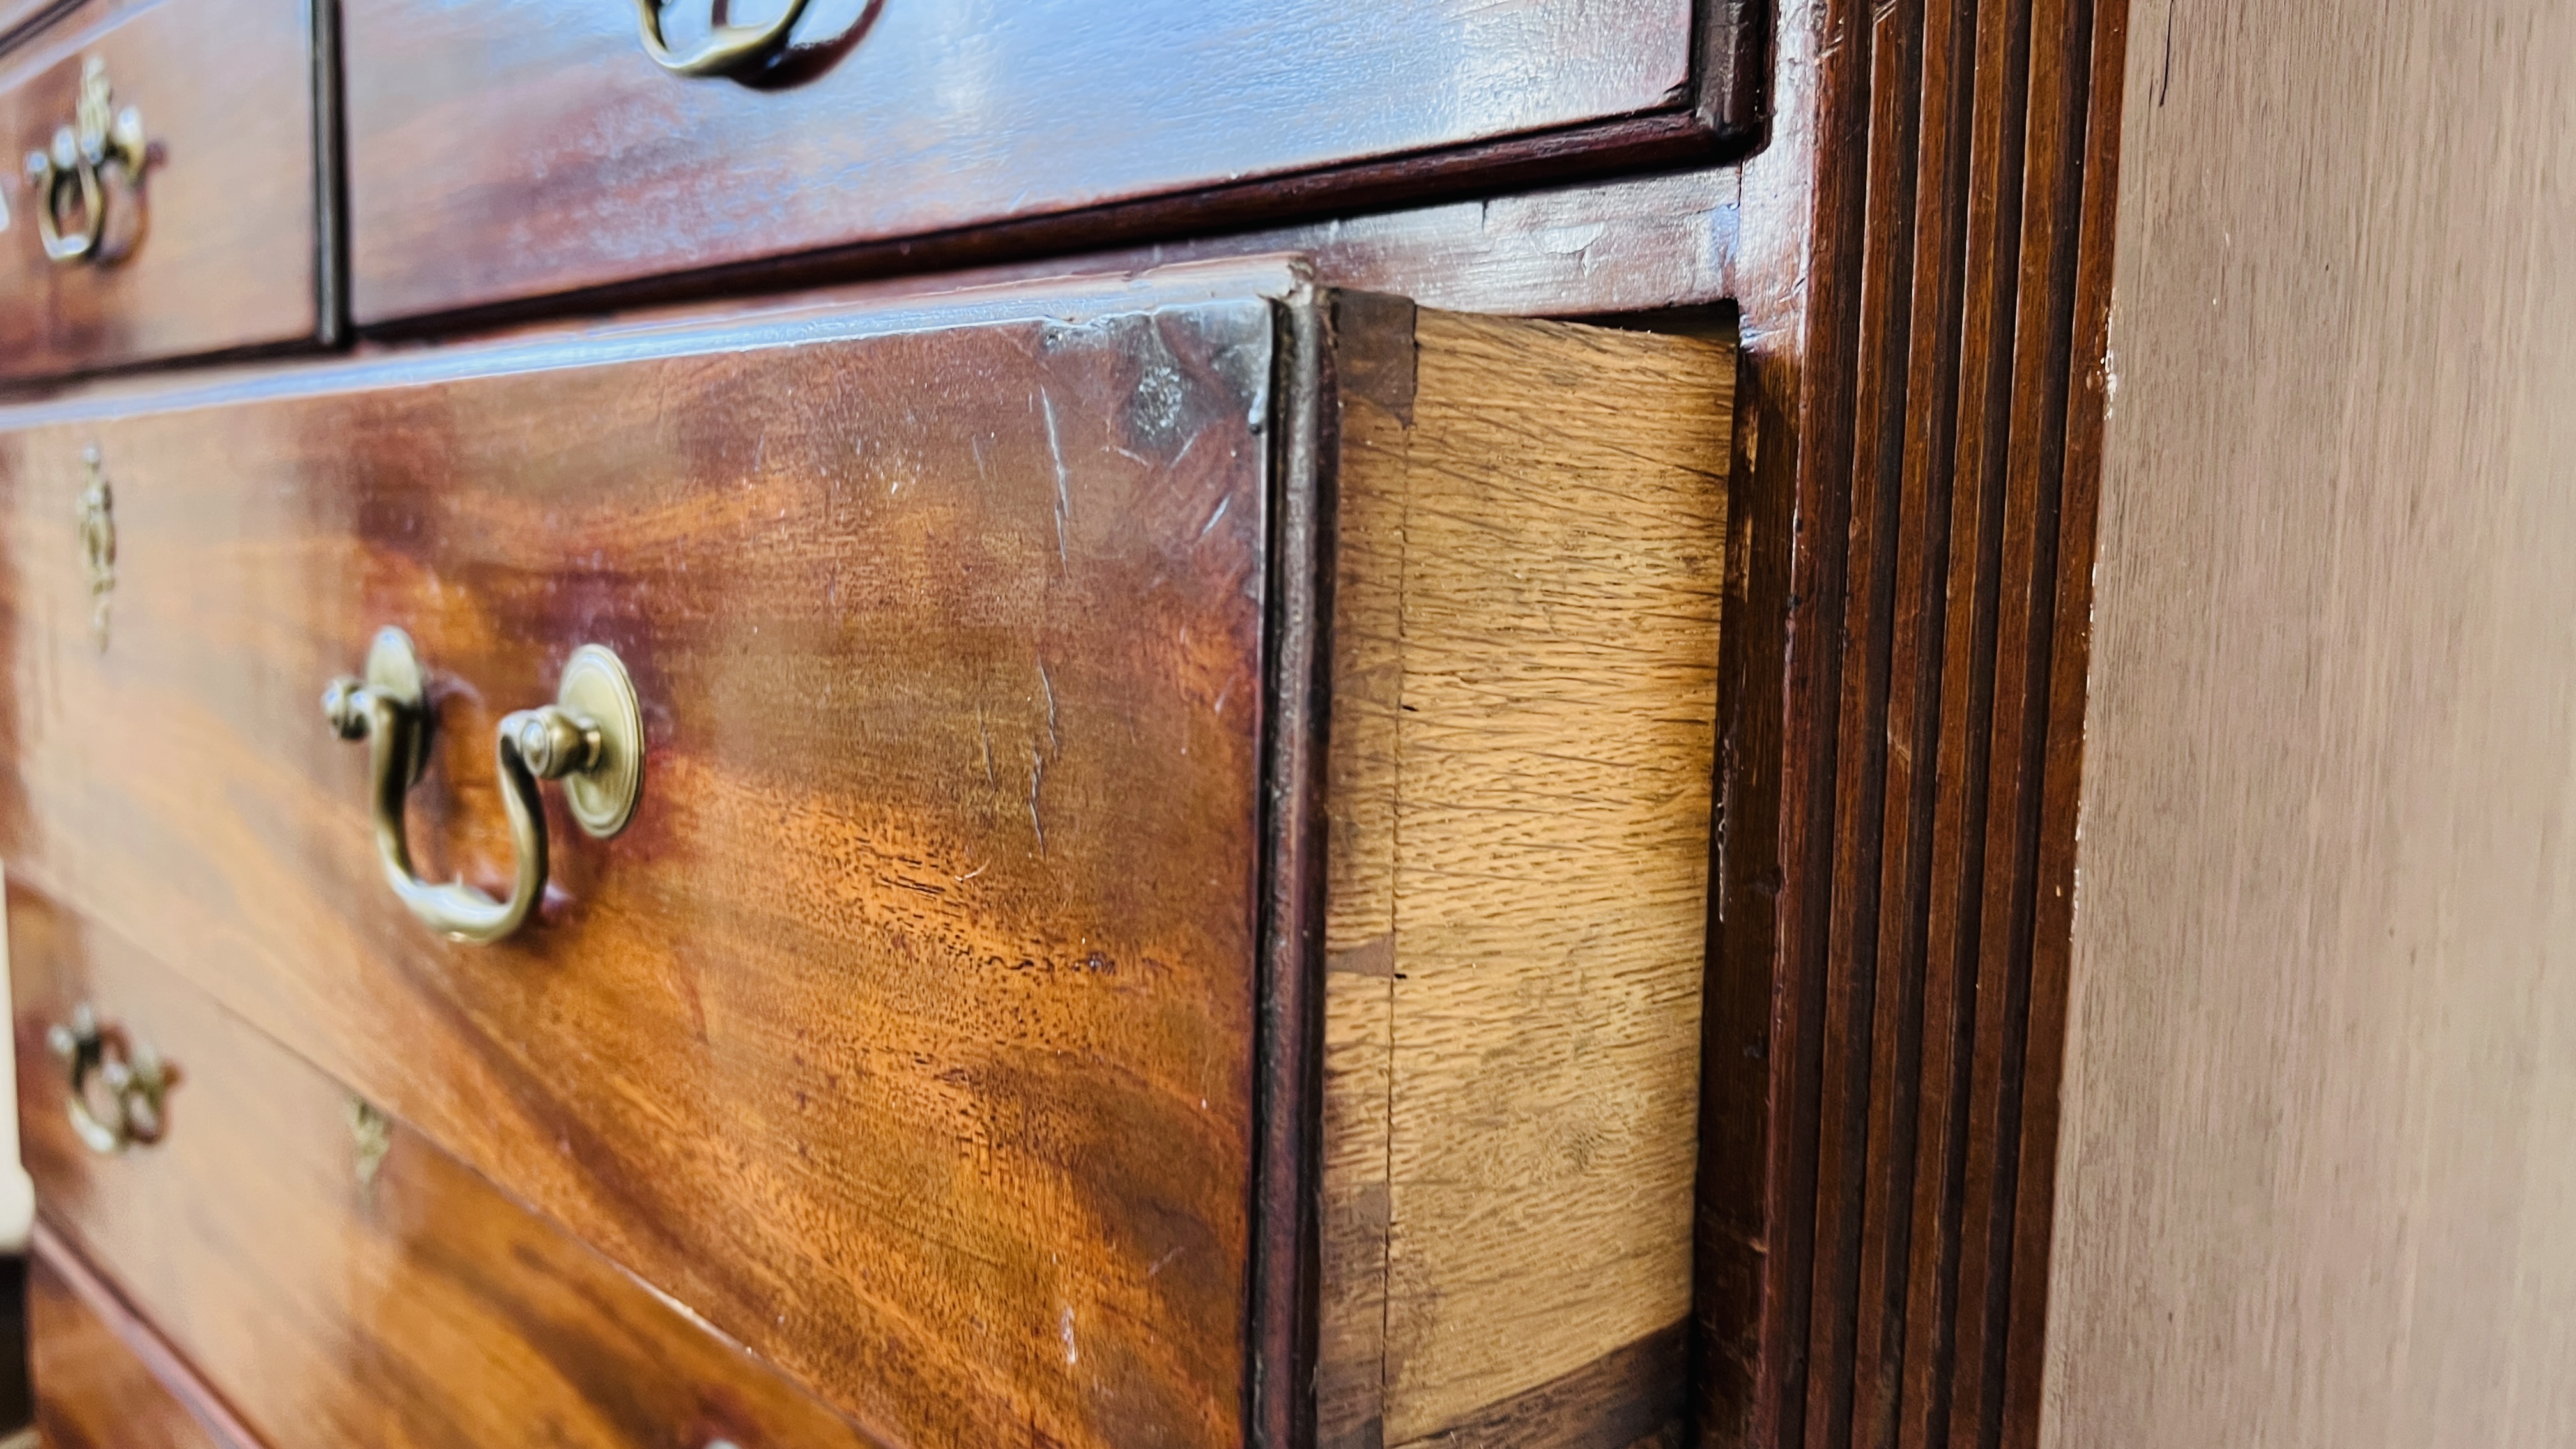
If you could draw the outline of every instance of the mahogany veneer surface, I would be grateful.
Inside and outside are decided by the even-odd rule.
[[[936,5],[819,0],[798,27],[796,51],[752,82],[667,75],[641,49],[631,6],[514,0],[395,0],[351,7],[346,17],[353,305],[362,324],[860,242],[909,237],[1615,120],[1663,116],[1645,131],[1547,143],[1552,150],[1621,149],[1700,133],[1690,114],[1697,42],[1690,0],[1400,0],[1358,7],[1329,0],[1165,0],[1105,7],[1088,0],[982,0]],[[671,34],[704,29],[703,12],[672,6]],[[736,21],[777,15],[776,0],[734,6]]]
[[[137,1321],[91,1298],[71,1275],[56,1255],[40,1252],[29,1256],[26,1299],[31,1368],[37,1382],[36,1425],[46,1449],[258,1449],[212,1427],[156,1373],[154,1365],[127,1336]]]
[[[1077,321],[964,313],[670,339],[607,364],[559,350],[423,365],[276,377],[225,407],[163,406],[15,432],[5,444],[18,796],[5,804],[12,876],[105,921],[303,1054],[901,1443],[976,1444],[1037,1429],[1066,1444],[1228,1443],[1241,1431],[1250,1186],[1262,624],[1274,311],[1257,296]],[[510,855],[492,769],[497,716],[550,698],[565,654],[586,641],[614,647],[643,694],[649,747],[644,805],[623,837],[593,843],[554,811],[554,885],[540,923],[499,949],[442,942],[385,890],[367,834],[365,752],[331,736],[315,700],[384,624],[408,628],[433,674],[437,758],[411,798],[421,868],[505,891]],[[95,442],[116,487],[117,579],[108,646],[97,649],[65,492]]]
[[[313,341],[324,327],[315,155],[313,14],[300,0],[160,0],[69,16],[0,61],[0,201],[0,379],[27,379],[142,361]],[[20,160],[74,120],[84,63],[102,60],[117,108],[136,108],[154,150],[139,187],[139,227],[135,192],[111,183],[107,198],[108,227],[130,240],[130,251],[114,263],[57,263],[46,256],[35,223],[31,182]]]
[[[241,1449],[543,1444],[590,1449],[709,1444],[865,1449],[878,1443],[400,1124],[367,1116],[359,1099],[119,940],[25,890],[12,890],[9,912],[22,1127],[50,1229],[94,1263],[168,1344],[163,1368],[239,1423]],[[44,1046],[45,1030],[84,1002],[135,1044],[151,1046],[175,1069],[161,1141],[104,1157],[87,1150],[65,1120],[63,1076]],[[170,1415],[147,1411],[145,1366],[114,1369],[116,1391],[99,1382],[103,1329],[66,1331],[38,1292],[38,1390],[51,1420],[93,1424],[98,1445],[132,1445]]]

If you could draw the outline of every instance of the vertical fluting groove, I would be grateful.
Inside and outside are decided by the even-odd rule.
[[[1782,760],[1782,867],[1813,886],[1792,893],[1778,924],[1792,1056],[1786,1072],[1788,1139],[1774,1201],[1780,1236],[1775,1270],[1778,1296],[1765,1325],[1766,1355],[1776,1364],[1764,1402],[1772,1421],[1757,1425],[1757,1443],[1782,1447],[1804,1443],[1821,1156],[1817,1133],[1824,1085],[1824,1015],[1833,975],[1830,951],[1839,743],[1835,728],[1847,639],[1845,616],[1860,315],[1867,194],[1865,165],[1826,164],[1818,172],[1812,211],[1811,281],[1795,427],[1797,453],[1790,600],[1786,619],[1785,717],[1811,726],[1793,731]],[[1872,5],[1866,0],[1823,0],[1824,53],[1837,58],[1816,77],[1816,146],[1825,156],[1866,157],[1869,137]]]
[[[2015,294],[2019,188],[2018,119],[2029,0],[1981,0],[1972,19],[1967,118],[1959,356],[1934,813],[1934,869],[1926,926],[1926,1019],[1914,1234],[1910,1245],[1906,1388],[1897,1441],[1908,1449],[1928,1449],[1949,1440],[1960,1284],[1961,1216],[1969,1188],[1965,1101],[1973,1076],[1978,1006],[1973,965],[1983,910],[1989,750],[2004,483],[2004,439],[2010,404],[2010,318]]]
[[[2089,619],[2126,0],[1820,0],[1804,20],[1819,25],[1809,309],[1785,412],[1797,463],[1750,469],[1756,483],[1779,483],[1788,520],[1782,616],[1777,916],[1743,922],[1776,950],[1775,1049],[1765,1100],[1771,1130],[1764,1203],[1772,1234],[1759,1300],[1759,1350],[1744,1430],[1765,1449],[2032,1449],[2038,1427]],[[1739,930],[1720,924],[1732,960]]]
[[[2086,52],[2072,57],[2071,70],[2090,74],[2089,90],[2077,113],[2083,144],[2073,185],[2080,196],[2075,232],[2061,480],[2061,504],[2037,854],[2019,1170],[2011,1256],[2000,1434],[2003,1449],[2035,1449],[2041,1430],[2048,1282],[2068,993],[2084,706],[2089,668],[2092,573],[2109,381],[2108,356],[2120,126],[2123,113],[2128,0],[2095,0]]]
[[[1978,1026],[1969,1129],[1969,1183],[1961,1232],[1960,1330],[1953,1401],[1953,1449],[1995,1449],[2000,1442],[2013,1215],[2016,1195],[2042,769],[2047,736],[2047,679],[2054,613],[2059,507],[2075,274],[2082,115],[2087,94],[2090,0],[2035,0],[2030,23],[2011,392],[2006,451],[2006,507],[1996,651],[1985,892],[1977,956]]]
[[[1938,1441],[1947,1392],[1948,1312],[1958,1180],[1954,1110],[1965,1062],[1962,1048],[1972,1001],[1959,988],[1958,943],[1974,892],[1961,872],[1974,864],[1959,848],[1974,827],[1974,799],[1960,784],[1983,759],[1967,720],[1976,678],[1973,664],[1981,490],[1973,452],[1972,401],[1981,385],[1968,356],[1974,152],[1980,25],[1994,0],[1950,0],[1947,32],[1938,50],[1927,46],[1927,114],[1937,109],[1942,125],[1926,125],[1927,146],[1938,146],[1940,221],[1941,293],[1917,338],[1926,367],[1943,381],[1918,404],[1915,427],[1932,491],[1926,500],[1921,754],[1925,761],[1919,955],[1905,964],[1921,978],[1910,1199],[1895,1206],[1905,1219],[1903,1253],[1892,1253],[1891,1272],[1902,1274],[1903,1314],[1891,1328],[1901,1360],[1891,1431],[1895,1443],[1917,1449]],[[1949,63],[1946,75],[1928,64],[1936,53]]]
[[[1860,314],[1854,358],[1854,412],[1844,627],[1847,643],[1839,712],[1835,812],[1838,822],[1869,821],[1881,810],[1889,753],[1885,728],[1907,381],[1904,369],[1912,271],[1915,101],[1920,92],[1920,0],[1890,0],[1873,8],[1868,29],[1871,79],[1861,246]],[[1819,1130],[1816,1249],[1810,1341],[1806,1443],[1823,1447],[1848,1442],[1852,1415],[1858,1279],[1868,1171],[1867,1130],[1875,1064],[1876,966],[1882,836],[1847,824],[1835,831]]]
[[[1958,377],[1959,274],[1963,244],[1966,56],[1973,39],[1971,0],[1930,0],[1920,20],[1912,273],[1895,576],[1892,580],[1879,926],[1877,950],[1880,1010],[1873,1031],[1873,1076],[1882,1086],[1870,1094],[1867,1189],[1859,1276],[1851,1444],[1894,1449],[1906,1377],[1905,1334],[1925,1053],[1926,951],[1933,859],[1933,814],[1937,756],[1945,595],[1942,564],[1947,548]]]

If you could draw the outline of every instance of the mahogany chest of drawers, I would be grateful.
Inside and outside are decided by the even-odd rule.
[[[1830,6],[1657,1],[924,5],[904,1],[94,0],[0,10],[0,205],[0,825],[22,1153],[38,1189],[30,1313],[40,1428],[55,1444],[759,1446],[1653,1446],[1846,1441],[1878,1383],[1925,1371],[1996,1426],[2011,1284],[1963,1249],[2015,1178],[1972,1162],[1892,1241],[1870,1114],[1920,1099],[1927,1162],[1970,1140],[1990,1083],[1948,1080],[1940,1002],[1896,988],[1877,1079],[1854,1058],[1851,878],[1881,869],[1864,810],[1912,820],[1897,672],[1938,648],[1872,620],[1939,569],[1895,540],[1933,505],[1858,487],[1902,403],[1857,401],[1833,351],[1900,305],[1841,264],[1854,162],[1827,131]],[[2056,566],[1979,544],[1968,507],[1965,671],[1985,679],[2010,641],[2007,572]],[[1937,1284],[1885,1326],[1860,1280],[1921,1258]],[[1937,1352],[1889,1356],[1912,1320],[1948,1303]]]

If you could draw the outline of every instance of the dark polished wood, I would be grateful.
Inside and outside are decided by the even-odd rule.
[[[0,231],[0,379],[27,379],[193,355],[312,344],[326,330],[317,211],[312,14],[299,0],[162,0],[81,13],[40,33],[0,67],[0,195],[8,216]],[[141,223],[127,256],[110,263],[57,263],[46,256],[36,228],[31,183],[19,159],[73,120],[85,60],[102,59],[117,107],[137,108],[153,149],[139,188]],[[108,191],[108,225],[121,230],[135,213],[136,192],[117,185]]]
[[[1688,0],[1545,0],[1503,7],[1439,0],[1374,5],[1158,3],[1105,10],[1084,0],[932,7],[821,0],[798,26],[799,50],[754,81],[680,79],[646,58],[627,8],[494,0],[462,5],[407,1],[351,8],[346,23],[354,313],[361,326],[588,290],[669,273],[714,274],[801,253],[897,246],[913,267],[973,261],[973,246],[1053,253],[1147,231],[1172,237],[1279,216],[1420,200],[1426,193],[1703,156],[1750,132],[1755,23],[1739,5],[1710,5],[1701,33]]]
[[[1585,1444],[1678,1421],[1690,1250],[1697,991],[1706,909],[1732,343],[1442,313],[1366,298],[1331,313],[1292,270],[1256,265],[955,297],[909,310],[801,315],[288,371],[146,395],[131,383],[0,416],[17,647],[69,686],[20,730],[12,874],[120,932],[852,1410],[895,1443],[975,1443],[1021,1415],[1058,1443],[1182,1443],[1299,1442],[1314,1342],[1317,1073],[1382,1145],[1322,1179],[1322,1204],[1346,1225],[1377,1200],[1386,1246],[1323,1288],[1382,1304],[1338,1361],[1385,1360],[1387,1433],[1458,1424]],[[507,875],[486,741],[495,715],[543,685],[573,641],[604,637],[633,665],[649,710],[646,814],[604,848],[563,834],[544,918],[502,951],[442,946],[384,890],[363,823],[357,761],[290,682],[365,644],[338,616],[404,623],[433,662],[442,742],[411,836],[481,882]],[[106,642],[45,602],[87,580],[40,524],[55,467],[96,446],[119,491],[118,572]],[[1401,690],[1405,743],[1302,827],[1281,810],[1337,701],[1392,722]],[[1285,648],[1278,611],[1332,590],[1377,601],[1350,629],[1395,639],[1392,670]],[[1370,917],[1383,868],[1386,965],[1319,1021],[1322,939],[1299,908]],[[140,685],[193,724],[130,772],[95,766],[113,696]],[[1325,818],[1406,820],[1315,900]],[[1410,546],[1320,553],[1336,496]],[[1309,576],[1272,607],[1273,570]],[[189,779],[235,781],[220,806]]]
[[[2118,96],[2091,83],[2124,56],[2121,0],[1939,0],[1875,7],[1824,2],[1783,11],[1777,134],[1793,154],[1748,162],[1736,280],[1762,405],[1743,447],[1759,507],[1743,640],[1753,711],[1731,785],[1720,961],[1706,1063],[1712,1112],[1702,1250],[1701,1437],[1710,1445],[1967,1445],[2031,1442],[2044,1311],[2047,1222],[2019,1211],[2050,1186],[2082,696],[2079,624],[2089,579],[2101,355]],[[1758,1159],[1762,1206],[1730,1205],[1724,1182]],[[1735,1064],[1749,1036],[1766,1066],[1758,1097]],[[1756,1098],[1768,1104],[1757,1136],[1729,1117]],[[1788,172],[1767,195],[1752,174],[1774,160]],[[1794,536],[1765,548],[1766,525]]]
[[[11,875],[124,929],[141,947],[899,1443],[1229,1444],[1242,1433],[1251,1149],[1272,303],[1236,288],[1229,300],[1063,322],[1035,303],[628,341],[584,359],[564,348],[272,375],[230,407],[133,407],[113,421],[12,414],[0,461],[7,525],[19,797],[2,803]],[[539,924],[499,949],[449,945],[409,916],[384,887],[368,836],[364,752],[330,736],[314,700],[386,624],[409,629],[433,673],[437,760],[410,800],[423,870],[506,889],[510,861],[490,743],[500,714],[545,700],[574,645],[613,646],[643,694],[650,754],[641,813],[615,842],[590,842],[551,804],[555,870]],[[116,486],[119,555],[110,640],[96,649],[68,509],[92,443]]]
[[[35,1423],[50,1449],[263,1449],[230,1408],[185,1365],[152,1325],[136,1314],[58,1234],[39,1222],[28,1259],[27,1308],[33,1337],[31,1366],[41,1381]]]
[[[72,917],[41,896],[13,887],[9,903],[22,1130],[58,1260],[86,1261],[151,1323],[123,1330],[165,1360],[155,1369],[212,1429],[208,1441],[274,1449],[540,1443],[598,1449],[714,1443],[869,1449],[876,1441],[737,1347],[715,1337],[558,1227],[528,1211],[401,1123],[379,1120],[381,1137],[357,1130],[357,1098],[105,930]],[[82,1003],[176,1068],[162,1140],[103,1157],[84,1147],[65,1118],[63,1077],[45,1046],[45,1029]],[[141,1403],[100,1402],[80,1368],[108,1357],[93,1335],[39,1317],[38,1390],[50,1413],[94,1416],[101,1446],[140,1443]]]

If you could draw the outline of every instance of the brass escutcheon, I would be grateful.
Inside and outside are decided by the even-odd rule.
[[[108,644],[111,600],[116,581],[116,536],[113,512],[113,492],[104,474],[100,450],[94,445],[84,450],[86,484],[78,500],[78,533],[92,605],[91,628],[95,645],[103,652]]]
[[[172,1075],[149,1045],[129,1044],[121,1031],[101,1026],[92,1007],[85,1002],[75,1009],[71,1022],[50,1027],[46,1042],[67,1070],[66,1111],[75,1131],[90,1150],[102,1156],[118,1154],[131,1144],[156,1144],[164,1134],[164,1099]]]
[[[455,941],[492,945],[522,927],[542,895],[548,871],[548,842],[538,780],[562,780],[570,814],[586,833],[605,840],[625,829],[640,797],[644,742],[640,703],[619,657],[601,645],[583,645],[568,659],[554,704],[509,715],[500,722],[495,743],[496,765],[516,853],[513,890],[504,902],[462,882],[430,885],[419,879],[412,863],[404,825],[405,797],[426,766],[431,719],[424,672],[410,637],[398,628],[386,628],[374,637],[363,678],[337,679],[322,697],[325,718],[343,739],[370,742],[371,805],[378,856],[389,886],[419,920]]]
[[[59,264],[112,262],[124,256],[140,233],[141,180],[151,153],[138,109],[129,106],[117,111],[102,57],[85,58],[74,122],[57,127],[48,147],[31,150],[26,157],[36,227],[47,257]],[[107,220],[110,167],[121,173],[121,191],[132,196],[138,209],[135,224],[112,246],[108,244]],[[66,218],[67,203],[77,203],[78,210]]]
[[[347,1117],[352,1136],[354,1176],[361,1189],[371,1187],[392,1146],[392,1121],[383,1111],[364,1099],[352,1094],[346,1100]]]

